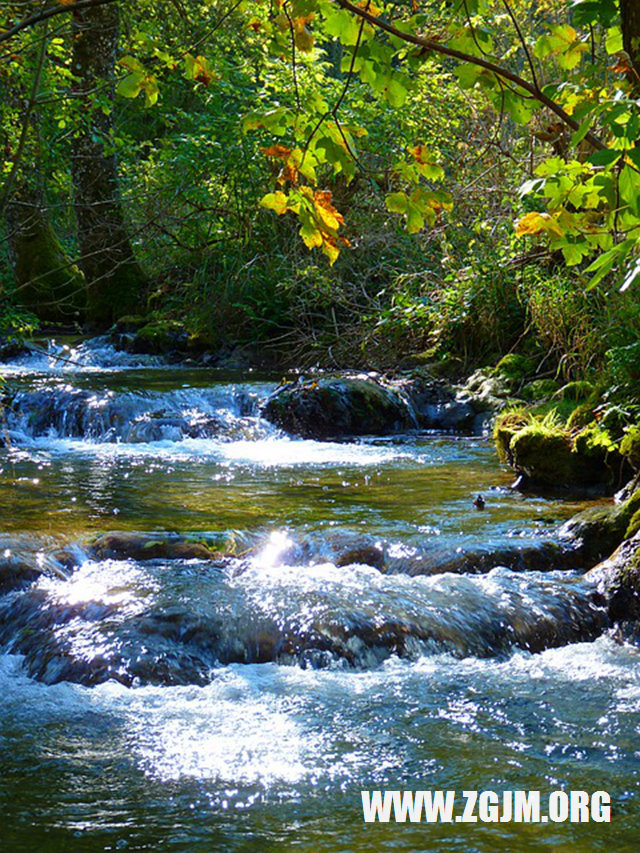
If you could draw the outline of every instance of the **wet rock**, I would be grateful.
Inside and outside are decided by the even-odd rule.
[[[522,490],[541,489],[550,492],[568,492],[578,495],[611,495],[630,474],[617,448],[606,432],[593,424],[574,435],[563,427],[536,420],[526,411],[521,410],[507,413],[497,419],[494,429],[494,436],[499,454],[511,465],[519,476],[518,485]]]
[[[190,540],[178,534],[168,533],[164,534],[122,533],[108,533],[98,537],[91,545],[90,552],[96,559],[121,559],[144,560],[160,559],[169,560],[186,560],[193,559],[208,560],[215,559],[219,554],[204,543]]]
[[[122,318],[110,329],[109,338],[114,345],[127,351],[138,354],[167,355],[173,352],[187,353],[189,346],[189,336],[182,323],[166,319],[150,320],[144,317],[131,315]]]
[[[226,566],[177,564],[170,572],[150,562],[137,570],[145,581],[136,591],[116,567],[89,565],[83,570],[94,573],[97,582],[110,570],[112,587],[95,600],[83,600],[63,583],[15,591],[0,599],[0,643],[6,651],[23,655],[27,673],[45,682],[72,681],[91,686],[111,679],[126,684],[205,684],[214,677],[216,669],[227,664],[273,662],[322,667],[340,662],[360,669],[378,665],[391,655],[410,657],[445,652],[458,656],[505,656],[515,647],[536,651],[571,642],[593,639],[610,625],[598,585],[559,575],[519,574],[499,568],[486,577],[447,575],[415,583],[405,577],[400,585],[363,566],[352,566],[358,583],[347,587],[325,567],[315,570],[291,569],[283,586],[280,572],[270,573],[269,595],[264,594],[265,576],[259,571],[236,576]]]
[[[6,336],[0,335],[0,362],[5,362],[29,353],[28,347],[24,343],[8,339]]]
[[[459,574],[487,574],[497,567],[503,567],[515,572],[544,572],[554,570],[565,570],[583,568],[582,556],[574,542],[565,545],[549,541],[543,541],[539,543],[514,543],[513,545],[465,547],[461,547],[455,550],[434,546],[426,547],[409,556],[389,558],[385,562],[384,571],[389,574],[396,573],[417,576],[425,575],[430,576],[448,573]]]
[[[51,431],[62,437],[79,437],[106,442],[120,440],[133,443],[144,443],[163,440],[179,441],[185,438],[209,438],[222,434],[227,435],[231,429],[243,426],[239,419],[231,415],[226,423],[222,418],[198,410],[186,411],[178,397],[171,408],[154,408],[159,405],[154,399],[133,393],[118,395],[107,392],[101,395],[84,390],[65,387],[48,387],[42,389],[18,392],[11,399],[11,410],[7,419],[9,428],[36,436],[45,435]]]
[[[622,503],[604,507],[596,507],[590,508],[576,515],[562,526],[559,533],[560,538],[571,545],[579,555],[585,569],[593,566],[599,561],[610,555],[631,532],[628,527],[640,509],[640,491],[637,491]]]
[[[587,573],[586,578],[594,583],[606,600],[611,621],[640,620],[640,533],[636,533],[632,538],[624,541],[610,557]]]
[[[357,564],[370,566],[379,570],[383,569],[385,560],[384,553],[382,549],[378,547],[369,545],[352,548],[340,554],[336,560],[336,566],[341,567]]]
[[[10,590],[27,586],[39,578],[42,573],[40,569],[31,562],[12,556],[4,556],[0,558],[0,594],[4,594]]]
[[[362,435],[382,435],[417,427],[417,423],[412,408],[399,391],[372,378],[364,377],[323,377],[282,387],[269,398],[262,411],[262,416],[287,432],[306,438],[328,439]]]

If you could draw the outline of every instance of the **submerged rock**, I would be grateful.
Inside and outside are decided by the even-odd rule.
[[[254,565],[237,574],[232,562],[174,563],[170,569],[159,560],[125,564],[110,559],[103,563],[87,562],[69,582],[45,582],[0,598],[0,642],[6,651],[23,655],[27,673],[47,683],[72,680],[89,686],[112,680],[126,684],[203,684],[215,677],[217,669],[228,664],[274,662],[308,667],[347,666],[362,668],[376,666],[392,655],[411,658],[445,652],[460,657],[506,656],[516,647],[532,651],[594,638],[611,624],[598,587],[573,576],[517,573],[498,568],[486,576],[443,575],[431,578],[389,578],[364,565],[266,568]]]
[[[366,377],[323,377],[279,388],[268,400],[262,410],[262,416],[287,432],[304,438],[327,439],[366,435],[382,435],[417,427],[417,422],[411,406],[399,391],[374,379]]]
[[[533,543],[523,543],[515,541],[513,545],[509,544],[457,548],[453,551],[449,548],[432,546],[421,549],[412,555],[387,560],[384,567],[384,572],[404,574],[412,576],[426,575],[430,576],[448,573],[461,574],[487,574],[497,567],[503,567],[515,572],[545,572],[553,570],[565,570],[583,568],[582,557],[574,542],[563,544],[551,541],[544,541]]]
[[[195,541],[176,533],[156,533],[114,532],[101,535],[90,545],[90,552],[96,559],[120,559],[143,560],[161,559],[170,560],[187,560],[191,559],[210,560],[220,557],[219,551],[212,549],[211,537],[207,544],[201,541]],[[224,546],[223,537],[220,537],[218,545]]]
[[[379,570],[383,569],[385,561],[384,551],[379,547],[374,545],[364,545],[347,550],[340,554],[336,560],[336,566],[341,567],[357,564],[370,566]]]
[[[4,593],[16,588],[27,586],[35,580],[39,578],[42,572],[36,565],[31,562],[12,556],[4,556],[0,558],[0,594]]]

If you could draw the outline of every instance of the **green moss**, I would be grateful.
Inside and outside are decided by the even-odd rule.
[[[520,393],[524,399],[533,402],[542,400],[551,397],[558,389],[558,383],[552,379],[537,379],[524,387]]]
[[[84,277],[76,265],[69,262],[53,229],[42,213],[36,211],[23,229],[14,236],[12,249],[15,257],[14,272],[21,302],[36,313],[40,319],[52,321],[64,321],[84,308],[86,297]]]
[[[608,431],[597,424],[593,423],[583,429],[574,439],[574,448],[577,453],[589,458],[596,459],[603,459],[610,454],[618,454],[618,449],[617,444],[612,438]]]
[[[640,426],[633,426],[626,431],[620,445],[620,452],[628,461],[635,471],[640,470]]]
[[[526,377],[534,372],[535,366],[531,358],[515,353],[511,353],[504,356],[498,363],[494,369],[494,373],[502,376],[514,383],[523,381]]]
[[[628,525],[627,529],[625,533],[625,538],[627,539],[631,538],[637,534],[640,530],[640,509],[638,509],[631,518]]]
[[[534,422],[519,431],[511,441],[510,450],[516,469],[527,476],[531,481],[540,485],[552,487],[571,484],[574,480],[574,457],[570,439],[566,432],[559,427],[547,426],[542,422]]]
[[[564,385],[556,392],[556,396],[562,399],[576,401],[585,401],[594,393],[595,389],[592,383],[585,381],[574,381]]]
[[[493,436],[499,458],[503,462],[511,462],[511,442],[515,435],[522,429],[531,423],[531,414],[525,409],[519,408],[501,412],[495,420],[493,432]]]
[[[554,407],[541,417],[526,409],[505,413],[496,420],[494,436],[499,457],[513,466],[516,472],[524,476],[530,485],[546,488],[576,488],[610,492],[619,484],[618,480],[624,474],[622,460],[616,443],[607,431],[593,422],[574,436],[563,422]]]
[[[569,430],[582,429],[594,421],[594,412],[595,406],[588,401],[577,406],[568,417],[567,422],[567,426]]]
[[[179,348],[180,344],[187,345],[187,336],[183,324],[177,321],[165,319],[151,321],[137,331],[135,337],[135,348],[141,351],[157,353],[164,353],[174,349]]]

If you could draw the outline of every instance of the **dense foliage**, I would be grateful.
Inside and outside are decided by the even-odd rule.
[[[129,3],[121,0],[4,4],[0,26],[1,141],[4,161],[1,199],[7,250],[0,273],[13,329],[24,305],[49,321],[87,318],[101,325],[131,313],[180,319],[213,347],[240,342],[272,350],[279,360],[324,364],[394,366],[416,352],[428,361],[447,356],[467,366],[495,361],[514,348],[534,358],[538,370],[575,377],[608,371],[620,382],[628,354],[636,351],[640,319],[634,296],[640,274],[639,13],[630,0],[399,0],[385,4],[344,0],[226,0]]]

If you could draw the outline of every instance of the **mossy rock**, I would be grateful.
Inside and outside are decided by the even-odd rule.
[[[637,534],[640,530],[640,509],[638,509],[631,518],[629,522],[628,526],[625,532],[625,539],[631,538]]]
[[[522,382],[535,371],[535,365],[532,359],[526,356],[515,353],[511,353],[504,356],[498,363],[494,369],[495,374],[503,376],[513,384]]]
[[[547,378],[548,379],[538,379],[528,384],[521,390],[520,394],[526,401],[535,402],[549,398],[558,391],[558,384],[555,380]]]
[[[263,409],[262,414],[266,419],[290,433],[306,438],[326,439],[360,435],[382,435],[415,427],[416,423],[412,410],[404,399],[397,391],[371,379],[359,378],[328,377],[308,381],[281,388],[269,399]]]
[[[118,334],[135,333],[151,322],[148,316],[138,315],[126,315],[117,319],[110,331],[110,334]]]
[[[521,486],[526,488],[535,487],[553,491],[568,490],[598,494],[612,494],[631,473],[620,454],[618,447],[607,431],[592,423],[574,436],[571,431],[558,422],[554,410],[543,419],[539,419],[529,411],[525,409],[504,413],[498,417],[494,429],[494,438],[500,458],[510,464],[521,477]]]
[[[531,415],[524,409],[519,409],[502,412],[496,418],[493,431],[493,435],[498,455],[501,461],[512,464],[511,443],[516,434],[531,423]]]
[[[91,543],[91,553],[99,559],[132,559],[138,561],[156,559],[174,560],[189,559],[211,560],[221,556],[221,552],[227,553],[226,543],[221,538],[204,541],[174,533],[155,533],[115,532],[100,535]]]
[[[399,365],[402,370],[408,369],[419,371],[424,375],[432,379],[442,379],[457,380],[463,376],[465,365],[463,360],[455,356],[447,355],[440,359],[434,359],[434,355],[432,350],[428,350],[423,353],[414,354],[404,357]]]
[[[423,367],[427,367],[437,362],[437,351],[435,347],[429,349],[422,352],[409,354],[403,357],[398,365],[401,370]]]
[[[623,503],[606,507],[595,507],[587,509],[570,519],[561,529],[561,537],[574,542],[581,552],[584,567],[588,568],[609,555],[618,547],[623,540],[632,536],[635,532],[630,532],[635,518],[640,525],[640,489]]]
[[[214,350],[216,347],[216,342],[212,334],[202,331],[189,333],[187,344],[187,348],[189,352],[200,353]]]
[[[543,430],[536,424],[530,424],[517,432],[511,440],[509,450],[513,465],[518,473],[525,475],[529,483],[545,487],[566,486],[574,482],[576,475],[574,454],[569,436],[564,431]]]
[[[620,445],[620,451],[635,471],[640,471],[640,426],[634,425],[626,431]]]
[[[640,619],[640,533],[636,533],[633,538],[625,540],[610,557],[587,573],[586,578],[596,584],[606,600],[610,620],[615,622]]]
[[[188,335],[182,323],[178,321],[164,319],[151,321],[137,331],[131,345],[132,350],[137,353],[162,354],[177,350],[182,351],[186,349],[188,344]]]
[[[577,453],[587,458],[600,460],[609,457],[609,462],[613,464],[618,464],[620,460],[618,445],[612,438],[608,431],[594,423],[589,425],[578,433],[575,437],[574,442],[574,448]]]
[[[586,402],[580,404],[572,411],[567,420],[567,428],[570,430],[583,429],[594,422],[596,404]]]

